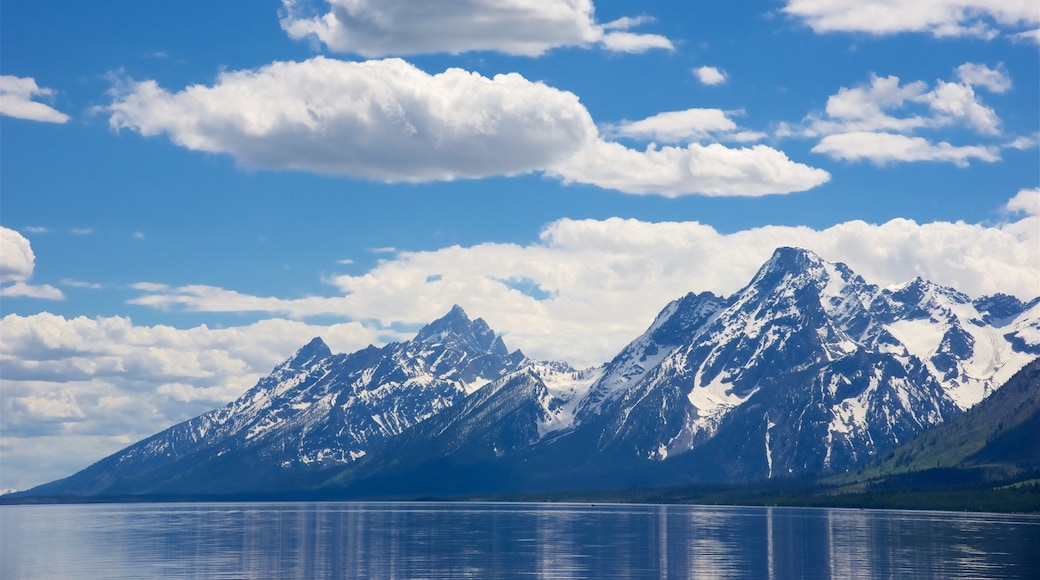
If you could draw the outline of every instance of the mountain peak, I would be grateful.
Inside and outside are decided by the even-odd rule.
[[[801,271],[811,266],[824,262],[818,255],[811,251],[803,248],[793,247],[778,247],[763,267],[763,269],[780,269],[788,271]]]
[[[483,319],[479,318],[471,320],[463,309],[455,304],[448,313],[423,327],[416,336],[415,340],[419,342],[434,343],[447,341],[465,344],[479,352],[487,352],[496,346],[496,335]]]
[[[767,289],[774,288],[785,280],[796,278],[807,282],[816,277],[820,271],[825,268],[825,261],[812,251],[803,248],[787,247],[778,247],[769,259],[760,268],[748,286],[748,288],[756,288],[765,293],[770,293]],[[807,273],[811,276],[802,276]]]
[[[284,369],[302,370],[312,365],[313,363],[329,357],[333,354],[330,349],[321,337],[316,337],[296,351],[297,352],[278,367]]]

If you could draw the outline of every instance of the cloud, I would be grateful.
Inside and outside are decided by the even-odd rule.
[[[812,148],[813,152],[825,154],[833,158],[851,161],[867,160],[877,164],[929,161],[950,162],[963,167],[968,165],[971,158],[986,162],[995,162],[1001,158],[993,148],[978,146],[954,146],[946,142],[934,144],[923,138],[887,133],[861,131],[826,136],[817,145]]]
[[[1021,137],[1006,144],[953,145],[946,141],[915,135],[919,132],[937,132],[948,129],[967,128],[980,137],[1002,137],[1001,121],[995,110],[982,103],[974,89],[978,87],[997,94],[1011,89],[1011,80],[1000,66],[996,70],[982,64],[965,63],[955,70],[960,83],[937,80],[933,88],[923,81],[903,83],[899,77],[872,75],[868,84],[850,88],[843,87],[829,97],[824,111],[809,113],[799,126],[780,125],[777,136],[821,137],[820,141],[812,150],[838,159],[870,161],[879,164],[900,162],[941,161],[964,166],[974,159],[986,162],[998,161],[1001,147],[1017,147],[1024,143]]]
[[[64,298],[61,291],[49,285],[31,285],[27,282],[32,276],[35,266],[35,255],[31,247],[29,240],[16,231],[0,226],[0,285],[0,296],[9,298],[22,297],[56,300],[60,300]]]
[[[599,41],[604,48],[610,51],[628,53],[641,53],[655,49],[673,50],[673,45],[666,37],[659,35],[634,33],[625,31],[605,33]]]
[[[1025,43],[1040,44],[1040,28],[1034,29],[1024,31],[1009,35],[1012,41],[1017,42]]]
[[[595,133],[594,123],[575,95],[509,73],[491,78],[453,68],[432,76],[399,59],[350,62],[318,57],[302,62],[275,62],[256,71],[223,72],[213,87],[196,85],[171,95],[151,81],[131,84],[110,107],[112,127],[135,129],[146,137],[166,133],[175,143],[193,150],[231,154],[245,166],[284,169],[298,169],[393,182],[409,182],[528,173],[576,150]]]
[[[665,112],[637,121],[626,121],[616,126],[607,128],[607,133],[614,136],[656,140],[673,143],[694,141],[704,139],[714,134],[736,132],[737,126],[724,110],[717,109],[693,108],[682,111]]]
[[[135,303],[160,305],[190,312],[268,308],[274,313],[294,312],[297,316],[336,316],[377,321],[381,327],[416,327],[441,315],[456,302],[506,335],[508,346],[522,348],[529,356],[568,360],[575,364],[597,364],[615,354],[625,343],[639,334],[667,302],[691,291],[709,291],[727,295],[742,287],[778,245],[806,247],[830,260],[843,261],[869,281],[886,287],[920,276],[977,296],[1005,291],[1030,300],[1040,286],[1040,217],[1031,213],[1015,221],[995,226],[942,222],[923,224],[900,218],[878,225],[853,220],[820,230],[803,227],[768,226],[725,234],[698,222],[653,223],[615,218],[604,220],[559,220],[546,225],[537,243],[525,245],[488,243],[467,247],[453,246],[425,252],[402,252],[357,275],[342,275],[328,279],[343,295],[329,298],[235,300],[215,301],[214,296],[237,294],[217,288],[196,286],[173,288],[152,284]],[[1018,194],[1008,207],[1016,210],[1036,201],[1035,192]]]
[[[995,112],[981,103],[972,89],[972,84],[989,87],[1003,81],[1010,88],[1010,78],[989,76],[982,70],[968,64],[957,69],[959,76],[972,78],[973,83],[952,83],[939,80],[931,91],[923,80],[902,84],[898,76],[879,77],[873,74],[869,85],[851,88],[843,87],[828,99],[824,115],[812,114],[806,118],[806,134],[811,136],[853,131],[892,131],[905,133],[924,128],[937,128],[961,124],[987,134],[997,134],[1000,121]],[[913,115],[901,117],[890,115],[887,111],[903,109],[914,105],[926,105],[927,109]],[[982,66],[985,71],[996,72]]]
[[[703,85],[713,86],[725,83],[727,79],[726,74],[722,71],[715,67],[707,66],[702,66],[692,70],[693,73]]]
[[[293,321],[270,319],[246,326],[218,329],[201,326],[182,330],[166,326],[140,326],[125,317],[71,318],[45,313],[30,316],[8,315],[1,320],[4,331],[0,337],[0,362],[4,368],[3,388],[0,392],[0,424],[4,487],[22,488],[67,475],[111,452],[171,425],[225,404],[238,396],[313,337],[321,335],[334,351],[351,352],[374,342],[384,342],[388,336],[354,322],[315,326]],[[41,438],[66,451],[62,454],[46,453],[50,460],[27,463],[20,471],[11,466],[25,464],[25,454]],[[43,479],[38,481],[10,480],[28,473]]]
[[[493,51],[516,55],[537,56],[555,47],[600,45],[608,50],[622,52],[642,52],[652,49],[673,49],[671,42],[661,35],[632,33],[627,30],[648,21],[644,18],[621,18],[605,25],[595,22],[592,0],[546,0],[535,2],[520,0],[461,0],[456,2],[418,3],[401,0],[329,0],[318,3],[311,0],[283,0],[281,27],[294,39],[315,39],[333,51],[372,57],[429,53],[461,53],[471,51]]]
[[[296,299],[286,299],[254,296],[206,285],[188,285],[175,288],[155,283],[139,283],[132,286],[136,290],[147,292],[145,296],[129,300],[130,304],[151,307],[169,311],[184,307],[196,312],[262,312],[283,314],[295,319],[319,315],[336,315],[345,299],[316,297]]]
[[[883,35],[907,32],[925,32],[937,37],[955,37],[962,36],[992,39],[1004,32],[1040,23],[1040,14],[1034,2],[1027,0],[933,0],[908,3],[897,0],[788,0],[782,12],[804,21],[817,33],[838,32],[863,32],[876,35]]]
[[[945,123],[947,119],[959,120],[966,125],[981,133],[990,134],[999,134],[999,126],[1000,122],[994,110],[977,102],[974,91],[970,85],[939,81],[934,90],[927,95],[927,101],[932,110],[939,114],[939,123]]]
[[[643,152],[627,148],[617,143],[601,141],[590,145],[571,158],[551,169],[548,173],[558,176],[566,183],[584,183],[634,194],[656,194],[671,197],[694,194],[713,196],[755,196],[802,191],[821,185],[831,178],[826,171],[791,161],[783,152],[764,145],[734,149],[715,143],[707,145],[693,143],[684,147],[659,147],[651,143]]]
[[[32,100],[37,97],[49,97],[55,93],[52,89],[40,88],[32,77],[20,77],[9,75],[0,75],[0,115],[4,115],[27,120],[63,124],[69,120],[69,116],[45,104]]]
[[[966,63],[959,66],[956,70],[957,75],[961,82],[970,86],[976,86],[984,88],[994,93],[1004,93],[1011,89],[1012,83],[1010,78],[1005,70],[1001,66],[996,69],[992,69],[984,64],[970,63]]]
[[[790,161],[782,152],[761,145],[750,149],[728,149],[719,144],[638,151],[602,139],[589,113],[575,95],[511,74],[487,77],[454,68],[432,76],[399,59],[350,62],[319,57],[303,62],[278,62],[253,71],[223,72],[213,87],[196,85],[174,94],[161,89],[153,80],[127,84],[108,108],[113,128],[129,128],[149,137],[165,133],[177,144],[192,150],[231,154],[243,166],[276,169],[296,169],[389,182],[418,182],[541,172],[571,182],[591,184],[628,193],[735,195],[757,195],[806,190],[827,180],[826,172]],[[737,164],[719,169],[709,164],[730,160]]]
[[[940,222],[920,224],[901,218],[877,225],[854,220],[818,230],[806,227],[766,226],[726,234],[698,222],[645,222],[631,219],[559,220],[546,225],[536,242],[528,244],[485,243],[467,247],[453,246],[422,252],[397,252],[362,273],[328,279],[341,296],[296,299],[260,298],[206,286],[173,287],[155,283],[137,284],[143,302],[181,310],[292,312],[300,316],[338,317],[344,323],[320,325],[278,318],[230,328],[142,326],[125,317],[69,318],[44,312],[31,316],[9,315],[0,320],[0,359],[4,382],[0,394],[0,449],[3,459],[0,487],[22,488],[67,475],[143,437],[232,400],[314,336],[322,335],[334,352],[352,352],[369,344],[411,338],[411,333],[384,329],[415,329],[443,314],[456,302],[503,334],[507,344],[537,358],[564,359],[578,365],[600,364],[644,330],[666,303],[692,290],[728,295],[744,285],[778,245],[805,246],[829,260],[843,261],[872,283],[886,286],[921,276],[977,296],[1003,291],[1030,300],[1040,286],[1040,190],[1021,191],[1005,206],[1014,221],[993,225]]]
[[[1040,216],[1040,188],[1034,188],[1032,189],[1023,189],[1007,203],[1006,210],[1010,212],[1022,212],[1030,216]]]

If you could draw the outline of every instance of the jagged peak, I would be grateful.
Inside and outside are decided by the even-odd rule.
[[[773,253],[767,264],[772,264],[800,266],[819,263],[823,261],[817,254],[805,248],[785,246],[781,246],[776,248]]]
[[[1006,318],[1014,316],[1024,311],[1028,305],[1015,296],[1002,293],[998,293],[985,296],[973,301],[973,305],[978,309],[980,313],[991,314],[997,318]]]
[[[777,247],[771,256],[759,269],[748,285],[744,290],[756,290],[762,293],[771,293],[772,289],[782,284],[786,280],[799,279],[805,282],[824,281],[819,279],[820,273],[826,271],[828,263],[812,251],[803,248],[791,247]],[[843,265],[831,265],[844,275],[851,277],[852,273]]]
[[[495,351],[507,352],[502,341],[481,317],[471,320],[464,310],[459,305],[454,305],[448,313],[423,327],[416,335],[415,342],[435,343],[446,341],[461,342],[480,352]]]
[[[288,369],[301,370],[316,362],[332,356],[332,353],[330,349],[321,337],[315,337],[275,369]]]
[[[914,279],[887,289],[893,299],[904,304],[918,304],[928,301],[930,296],[942,296],[956,303],[965,304],[973,303],[971,299],[965,294],[953,288],[934,283],[917,275]]]
[[[803,248],[791,247],[777,247],[770,258],[761,266],[752,281],[752,285],[761,280],[805,272],[823,266],[824,260],[812,251]]]

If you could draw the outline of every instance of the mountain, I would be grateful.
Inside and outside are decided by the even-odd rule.
[[[938,470],[949,478],[949,470],[974,471],[978,476],[990,479],[1001,479],[1022,472],[1040,472],[1040,358],[1037,358],[1019,371],[1003,386],[992,395],[965,413],[923,433],[919,436],[880,457],[858,470],[853,480],[867,480],[875,482],[903,475]]]
[[[356,461],[412,427],[459,402],[488,383],[524,365],[527,358],[519,351],[511,352],[482,319],[471,320],[457,305],[445,316],[427,325],[410,341],[363,349],[354,353],[333,355],[322,340],[316,337],[239,398],[224,407],[175,426],[104,459],[73,476],[34,489],[33,493],[88,495],[220,493],[290,489],[301,484],[311,472]]]
[[[978,403],[1040,351],[1040,300],[1025,304],[1007,295],[973,301],[959,292],[918,279],[890,289],[869,284],[843,264],[832,264],[805,250],[780,247],[745,288],[725,299],[707,294],[689,295],[667,306],[650,328],[612,361],[576,414],[580,422],[596,426],[599,450],[614,448],[656,461],[680,457],[692,479],[743,480],[843,471]]]
[[[931,427],[952,419],[982,401],[1040,352],[1040,298],[1027,303],[1005,294],[975,299],[920,278],[886,289],[869,283],[843,264],[828,262],[806,249],[779,247],[745,287],[728,297],[693,292],[668,304],[647,329],[609,362],[595,369],[576,370],[563,363],[531,361],[517,351],[512,353],[482,320],[471,321],[460,307],[422,329],[413,340],[334,356],[319,338],[312,341],[235,402],[144,440],[71,477],[30,491],[36,495],[276,492],[311,490],[346,497],[449,495],[560,489],[623,488],[703,482],[735,482],[844,472],[884,454]]]
[[[529,368],[522,379],[505,379],[489,386],[467,406],[458,407],[400,438],[379,454],[338,475],[331,483],[361,495],[391,488],[403,494],[431,492],[433,483],[444,484],[437,493],[569,489],[599,485],[619,488],[714,481],[727,482],[842,472],[884,452],[978,403],[1040,351],[1040,300],[1028,304],[1000,295],[974,301],[957,291],[917,279],[889,289],[869,284],[843,264],[832,264],[805,250],[780,247],[744,289],[725,299],[710,293],[689,294],[666,306],[649,328],[600,369],[585,372],[577,395],[553,400],[536,369]],[[524,425],[527,444],[509,443],[481,429],[483,416],[512,417],[510,426]],[[536,401],[548,401],[540,413],[555,405],[568,410],[534,436]],[[474,434],[467,445],[452,445],[459,432]]]

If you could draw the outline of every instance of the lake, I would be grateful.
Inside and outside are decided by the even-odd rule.
[[[3,579],[178,578],[432,578],[1040,578],[1040,517],[1012,515],[811,508],[556,504],[421,503],[203,503],[0,506],[0,575]]]

